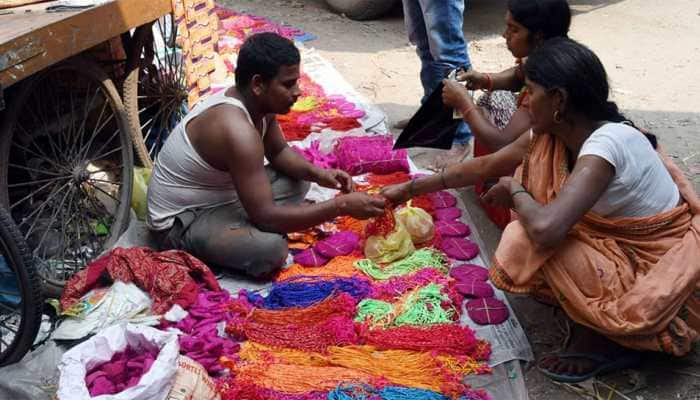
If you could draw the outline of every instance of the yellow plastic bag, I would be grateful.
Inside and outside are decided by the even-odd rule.
[[[131,206],[135,212],[136,215],[139,220],[143,220],[146,218],[147,210],[147,189],[150,179],[152,171],[150,168],[138,167],[133,168],[134,173],[133,186],[131,202]]]
[[[413,243],[418,244],[427,242],[433,239],[434,235],[434,225],[433,218],[423,208],[413,207],[409,204],[401,209],[396,214],[396,218],[406,229],[410,235]]]
[[[415,250],[411,237],[407,230],[401,223],[397,221],[395,230],[385,237],[381,236],[371,236],[366,239],[364,251],[366,257],[374,262],[382,264],[391,262],[405,258]]]

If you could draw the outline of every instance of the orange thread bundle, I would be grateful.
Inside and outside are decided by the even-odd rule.
[[[400,171],[389,174],[384,175],[372,174],[367,175],[367,181],[371,186],[380,187],[409,181],[411,179],[409,174],[403,171]]]
[[[293,277],[306,276],[325,278],[350,277],[364,275],[354,266],[354,262],[363,258],[361,255],[349,255],[347,256],[339,256],[335,257],[322,267],[305,267],[299,264],[294,264],[287,268],[279,272],[274,281],[283,281]]]
[[[368,221],[359,220],[349,216],[341,216],[336,219],[339,232],[340,231],[350,231],[355,233],[361,236],[364,234]]]
[[[320,367],[264,362],[238,362],[225,358],[222,363],[225,367],[229,368],[238,380],[281,392],[298,394],[315,391],[329,391],[341,384],[348,382],[372,384],[378,380],[368,374],[342,367],[324,366]]]
[[[267,360],[275,364],[268,369],[267,374],[278,374],[274,369],[281,365],[295,365],[300,372],[309,369],[342,367],[344,371],[350,370],[372,377],[380,377],[392,384],[444,392],[451,395],[462,394],[469,388],[460,381],[465,374],[485,373],[490,371],[488,366],[468,357],[434,356],[429,353],[403,350],[390,350],[380,351],[371,346],[332,346],[327,349],[327,354],[305,352],[296,350],[275,348],[256,343],[247,342],[242,345],[240,355],[243,360],[257,364]],[[306,391],[321,390],[325,387],[306,388]],[[289,369],[280,372],[280,374],[286,373]]]

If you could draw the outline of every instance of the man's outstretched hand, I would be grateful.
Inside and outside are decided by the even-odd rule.
[[[345,193],[349,193],[353,191],[354,187],[354,184],[351,176],[344,171],[337,169],[318,169],[314,181],[321,186],[328,188],[340,190]]]

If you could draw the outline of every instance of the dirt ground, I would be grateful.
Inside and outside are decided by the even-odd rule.
[[[696,189],[700,191],[700,77],[697,68],[700,58],[700,1],[690,0],[570,0],[574,14],[571,36],[592,48],[602,60],[610,76],[614,99],[632,120],[659,136],[661,143],[688,175]],[[318,36],[309,46],[315,47],[361,93],[384,110],[391,122],[410,117],[417,108],[422,91],[418,76],[419,60],[408,42],[400,9],[377,21],[359,22],[331,13],[322,0],[224,0],[223,3],[238,10],[260,15],[301,28]],[[626,398],[635,400],[700,399],[700,352],[697,348],[694,353],[682,360],[656,355],[647,356],[641,370],[605,379],[628,393]],[[469,52],[474,68],[483,71],[497,71],[512,65],[513,61],[501,37],[506,0],[467,0],[464,33],[470,43]],[[536,354],[557,350],[564,342],[566,324],[561,312],[522,297],[510,297],[528,334]],[[583,398],[547,381],[534,367],[526,366],[526,381],[531,399],[578,399]],[[479,213],[478,207],[472,207],[488,252],[492,254],[501,233]],[[470,204],[475,202],[473,193],[466,189],[462,195]],[[637,389],[629,392],[636,383]],[[606,392],[601,398],[608,399]]]

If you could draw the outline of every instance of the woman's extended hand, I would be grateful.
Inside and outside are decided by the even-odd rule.
[[[489,189],[483,196],[483,200],[488,204],[500,206],[508,208],[513,208],[514,204],[513,201],[513,197],[511,194],[511,183],[513,178],[509,176],[498,179],[498,183]]]
[[[396,184],[387,186],[381,189],[380,195],[387,199],[390,203],[396,205],[401,204],[407,201],[412,197],[410,191],[410,181],[404,183]]]
[[[473,70],[466,70],[468,71],[459,72],[457,75],[457,81],[466,81],[466,87],[471,90],[485,90],[489,88],[489,79],[487,78],[487,74],[483,73]]]
[[[475,107],[473,102],[465,86],[457,82],[445,79],[443,82],[444,86],[442,94],[442,99],[444,104],[455,109],[456,110],[461,111],[469,107]]]

